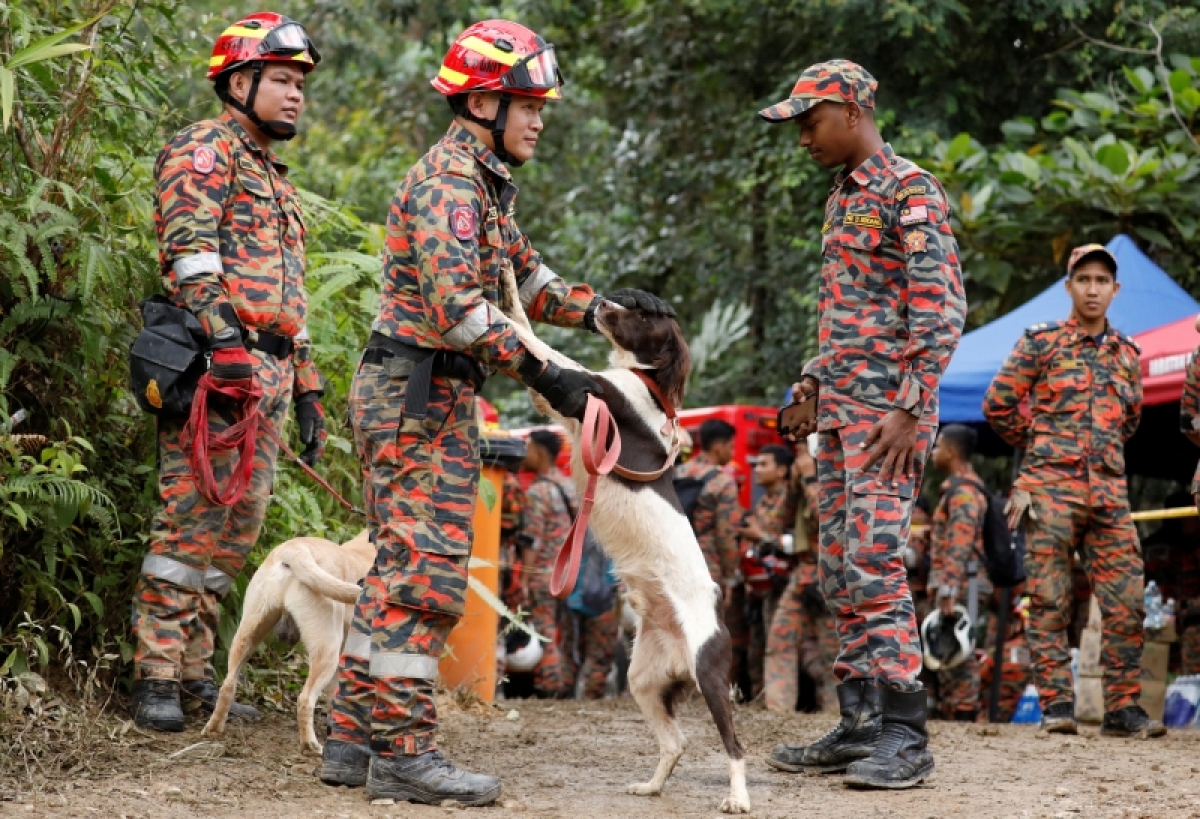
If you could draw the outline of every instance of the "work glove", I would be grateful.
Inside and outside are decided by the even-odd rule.
[[[314,466],[325,450],[327,435],[323,405],[320,400],[321,392],[313,391],[301,395],[295,399],[294,406],[300,441],[305,447],[300,454],[300,459],[310,467]]]
[[[538,376],[528,385],[545,398],[554,410],[566,417],[582,420],[586,407],[588,394],[599,395],[603,392],[601,385],[586,371],[570,369],[562,369],[551,361]]]
[[[238,345],[213,350],[212,354],[210,369],[211,378],[217,386],[227,386],[252,380],[254,373],[254,362],[244,346]]]
[[[1010,531],[1016,531],[1027,513],[1031,520],[1036,520],[1037,516],[1032,504],[1032,497],[1028,491],[1020,489],[1013,489],[1004,510]]]
[[[677,314],[673,307],[661,298],[642,290],[630,288],[621,288],[605,296],[607,300],[630,310],[637,310],[654,315],[675,318]]]

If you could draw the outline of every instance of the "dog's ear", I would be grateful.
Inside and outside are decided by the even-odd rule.
[[[690,373],[691,363],[689,348],[676,321],[667,317],[659,317],[657,320],[667,323],[666,340],[656,358],[655,365],[657,372],[656,382],[665,395],[678,407],[682,406],[688,377]]]

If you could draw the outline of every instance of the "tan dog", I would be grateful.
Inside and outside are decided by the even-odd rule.
[[[376,551],[365,530],[344,545],[314,537],[300,537],[282,543],[273,550],[254,575],[246,591],[242,616],[229,653],[229,665],[214,712],[201,733],[206,735],[223,733],[241,669],[262,641],[286,612],[298,626],[309,661],[308,678],[298,697],[297,717],[302,749],[319,755],[323,751],[313,728],[314,707],[319,694],[332,684],[342,646],[361,590],[357,583],[366,575],[375,561]]]

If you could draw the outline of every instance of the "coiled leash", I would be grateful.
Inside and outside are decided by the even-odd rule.
[[[239,501],[249,487],[258,433],[260,427],[290,459],[348,510],[364,516],[365,512],[347,501],[321,476],[292,450],[269,421],[261,414],[260,403],[264,394],[256,380],[252,379],[219,386],[213,381],[208,371],[199,378],[188,421],[182,437],[198,492],[209,502],[221,506],[231,506]],[[210,393],[216,393],[232,402],[235,422],[223,432],[211,433],[208,421],[208,402]],[[218,486],[211,463],[212,454],[236,453],[237,463],[224,487]]]
[[[621,452],[621,439],[619,431],[605,402],[592,394],[588,394],[581,432],[581,459],[588,478],[580,507],[566,539],[557,552],[550,580],[550,591],[555,598],[563,599],[570,595],[578,579],[587,527],[593,507],[599,478],[613,473],[630,480],[641,482],[653,482],[673,468],[680,446],[678,432],[678,417],[674,406],[661,391],[651,377],[640,370],[634,370],[666,413],[667,419],[661,434],[673,434],[672,444],[663,467],[653,472],[638,472],[619,466],[617,462]]]

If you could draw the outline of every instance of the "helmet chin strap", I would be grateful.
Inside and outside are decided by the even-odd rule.
[[[263,120],[254,109],[255,100],[260,84],[263,67],[263,62],[257,62],[254,66],[251,85],[244,104],[235,99],[231,94],[227,94],[225,101],[246,116],[265,134],[273,140],[282,141],[288,141],[294,138],[298,132],[294,124],[283,120]]]
[[[461,115],[469,120],[489,129],[494,142],[493,152],[501,161],[510,167],[517,168],[524,164],[524,160],[517,159],[507,149],[504,143],[504,138],[507,126],[508,111],[513,98],[512,94],[502,93],[500,97],[498,110],[495,119],[485,119],[472,114],[464,105]]]

